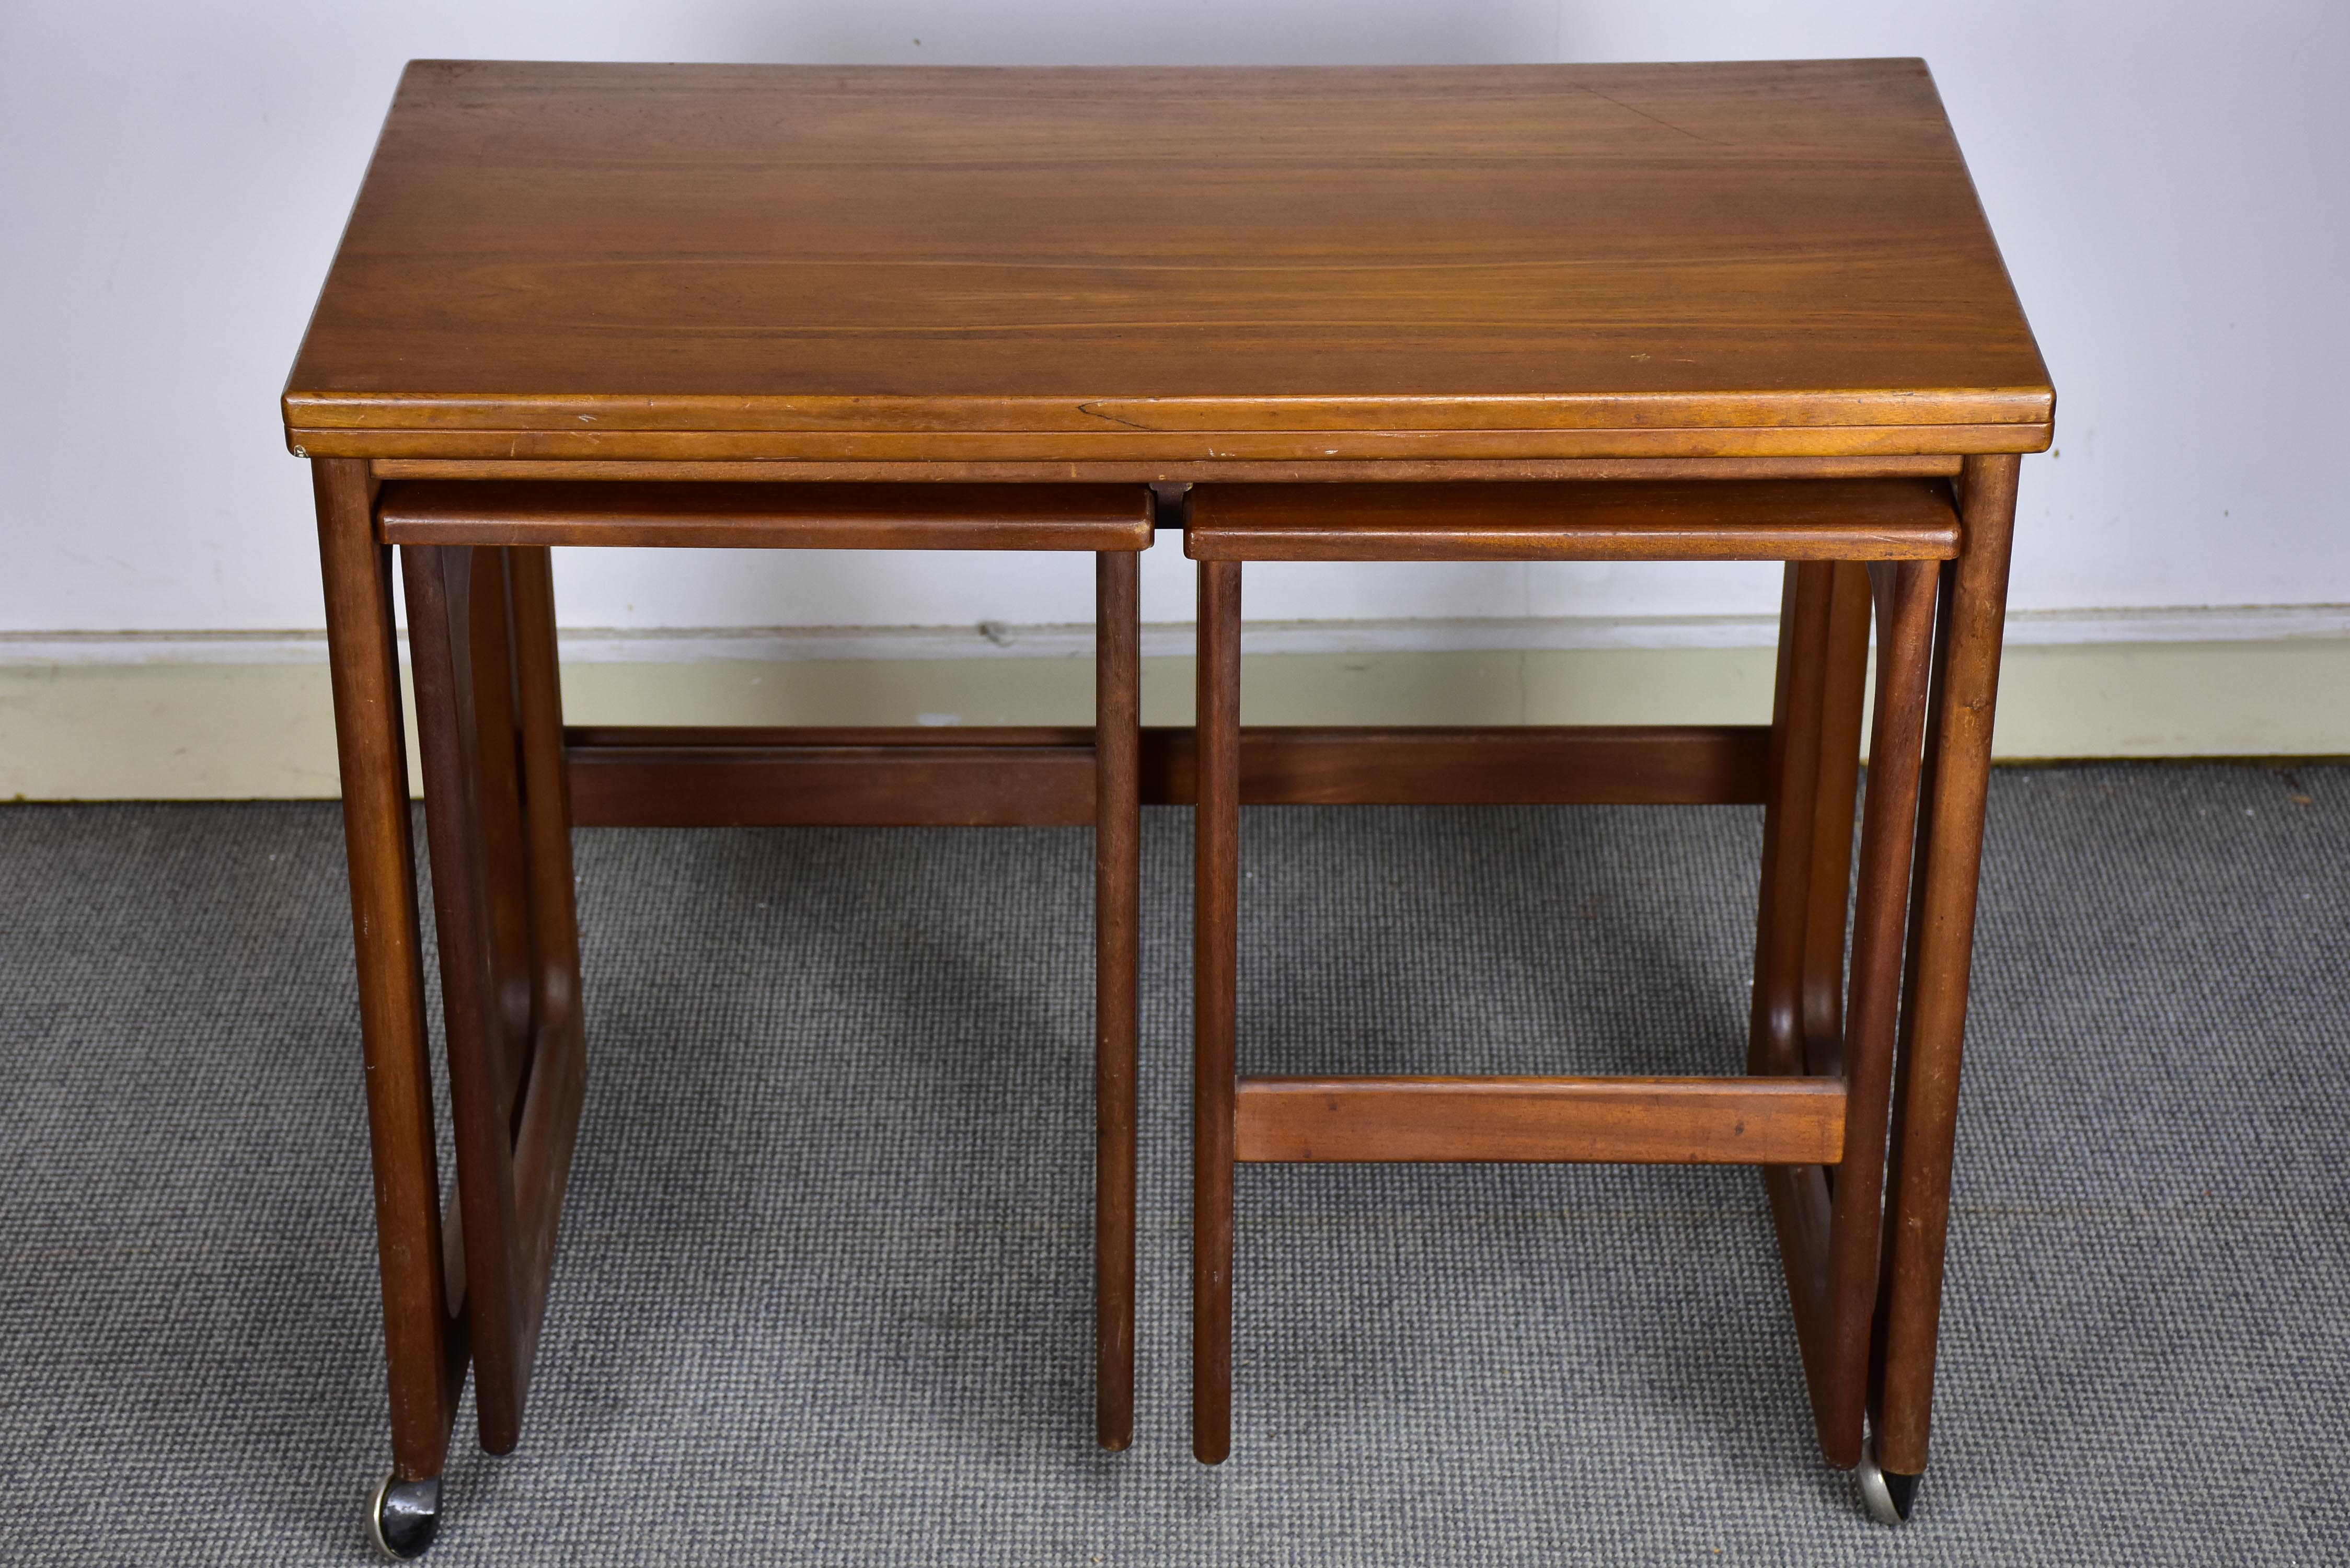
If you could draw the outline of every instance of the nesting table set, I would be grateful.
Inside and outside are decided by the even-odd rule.
[[[2019,456],[2048,444],[2054,394],[1924,65],[1898,61],[1374,69],[933,69],[417,62],[404,78],[283,400],[289,446],[315,472],[354,909],[390,1396],[392,1464],[369,1521],[395,1556],[426,1548],[467,1366],[489,1451],[518,1441],[587,1073],[568,831],[574,825],[1092,824],[1097,833],[1097,1424],[1108,1449],[1133,1436],[1139,806],[1196,807],[1191,1427],[1201,1460],[1230,1452],[1234,1167],[1264,1160],[1750,1163],[1765,1172],[1821,1448],[1888,1522],[1907,1517],[1925,1463],[1975,893]],[[1759,802],[1765,819],[1748,1072],[1733,1077],[1261,1077],[1237,1033],[1239,805],[1302,803]],[[1091,551],[1097,562],[1097,704],[1091,728],[944,730],[567,728],[559,692],[550,545]],[[1753,725],[1364,729],[1241,726],[1241,587],[1250,561],[1762,560],[1786,563],[1773,713]],[[1164,529],[1200,564],[1197,724],[1139,725],[1138,558]],[[412,649],[458,1171],[442,1210],[392,603],[397,546]],[[1872,656],[1867,786],[1858,767]]]

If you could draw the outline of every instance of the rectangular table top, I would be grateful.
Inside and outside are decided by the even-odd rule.
[[[289,443],[308,454],[407,458],[1195,462],[1938,454],[2041,450],[2047,443],[2054,394],[1923,62],[1875,60],[1738,64],[1352,68],[940,68],[415,62],[405,75],[284,397]]]

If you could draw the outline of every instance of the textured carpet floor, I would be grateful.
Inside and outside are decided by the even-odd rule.
[[[1760,1183],[1742,1170],[1252,1168],[1241,1179],[1236,1457],[1214,1471],[1188,1457],[1184,1317],[1189,822],[1166,809],[1147,816],[1141,1433],[1127,1455],[1096,1452],[1089,1425],[1088,835],[1061,830],[588,831],[578,836],[593,1081],[524,1446],[486,1459],[462,1417],[438,1563],[2279,1563],[2350,1561],[2350,1513],[2332,1473],[2350,1417],[2350,771],[2149,766],[2002,772],[1993,794],[1933,1467],[1908,1529],[1879,1529],[1816,1455]],[[388,1458],[348,913],[332,805],[0,807],[0,1559],[9,1563],[363,1562],[362,1500]],[[1732,1072],[1741,1059],[1760,814],[1741,808],[1253,811],[1244,824],[1243,1062],[1262,1069]]]

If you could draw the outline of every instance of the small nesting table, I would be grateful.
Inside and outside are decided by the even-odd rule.
[[[1757,486],[1770,527],[1819,483],[1956,484],[1958,517],[1927,565],[1874,568],[1906,680],[1926,676],[1914,836],[1885,824],[1871,865],[1916,867],[1842,1006],[1842,909],[1855,767],[1874,549],[1802,556],[1790,579],[1775,723],[1653,732],[1247,729],[1235,723],[1237,556],[1207,566],[1211,656],[1201,732],[1141,729],[1133,747],[1133,799],[1201,804],[1217,834],[1246,802],[1687,800],[1770,802],[1754,1064],[1813,1100],[1773,1185],[1796,1302],[1805,1355],[1827,1458],[1856,1463],[1863,1405],[1893,1486],[1923,1469],[1975,883],[2018,456],[2048,444],[2054,394],[1923,64],[1890,62],[1357,69],[951,69],[417,63],[405,75],[283,398],[288,446],[314,466],[350,859],[390,1377],[394,1526],[426,1530],[470,1354],[489,1448],[515,1440],[556,1208],[584,1060],[567,920],[567,823],[1091,821],[1105,730],[823,733],[567,730],[556,703],[546,545],[588,518],[702,517],[705,544],[789,512],[730,486],[1152,486],[1159,526],[1180,525],[1191,493],[1207,540],[1219,485],[1417,488],[1466,517],[1514,484]],[[432,808],[453,825],[451,856],[512,896],[475,904],[484,1024],[556,1042],[544,1112],[509,1056],[484,1053],[472,1103],[519,1109],[503,1194],[483,1194],[464,1156],[451,1223],[440,1213],[390,598],[392,543],[408,549]],[[1889,1138],[1881,1250],[1847,1241],[1825,1286],[1810,1234],[1839,1155]],[[538,533],[482,535],[515,520],[478,485],[532,486]],[[1104,1439],[1121,1440],[1120,1355],[1101,1359]],[[1198,1369],[1202,1458],[1221,1420],[1212,1365]],[[488,799],[509,823],[494,846],[456,831]],[[1876,1096],[1887,1127],[1853,1144],[1854,1107]],[[516,1222],[494,1243],[467,1228],[512,1203]],[[1200,952],[1211,969],[1232,932],[1210,919]],[[1822,1093],[1847,1069],[1890,1084]],[[1203,1098],[1204,1149],[1225,1134]],[[1773,534],[1746,553],[1790,559]]]
[[[1960,556],[1967,524],[2013,498],[1980,469],[1967,477],[1968,519],[1943,480],[1878,479],[1379,485],[1201,485],[1191,492],[1186,549],[1200,564],[1194,1003],[1193,1412],[1195,1454],[1211,1464],[1230,1455],[1234,1166],[1244,1163],[1474,1162],[1746,1164],[1765,1171],[1822,1450],[1841,1468],[1860,1467],[1869,1506],[1893,1523],[1908,1518],[1918,1473],[1878,1465],[1863,1438],[1868,1408],[1920,1422],[1932,1370],[1933,1321],[1912,1322],[1926,1262],[1887,1249],[1884,1179],[1896,1101],[1897,1031],[1917,1061],[1916,1008],[1950,980],[1931,921],[1952,896],[1950,854],[1918,833],[1922,753],[1941,762],[1941,736],[1929,721],[1937,647],[1944,693],[1975,691],[1967,666],[1950,681],[1951,655],[1975,664],[1983,651],[1934,621],[1945,569]],[[1258,1076],[1237,1070],[1238,805],[1243,794],[1240,607],[1243,563],[1431,560],[1786,561],[1773,723],[1740,733],[1659,726],[1462,733],[1430,760],[1423,799],[1721,803],[1758,798],[1766,806],[1748,1073],[1723,1077]],[[1871,621],[1877,633],[1876,700],[1855,898],[1853,822]],[[1946,1193],[1949,1166],[1920,1175],[1915,1147],[1892,1162],[1914,1222],[1920,1186]],[[1922,925],[1900,1016],[1914,855]],[[1850,978],[1845,954],[1847,900],[1853,909]]]

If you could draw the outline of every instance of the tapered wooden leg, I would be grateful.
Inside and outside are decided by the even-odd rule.
[[[394,1478],[406,1482],[437,1478],[443,1467],[466,1358],[462,1274],[446,1266],[433,1118],[389,549],[375,543],[372,522],[373,483],[363,460],[319,459],[313,465],[355,935],[390,1404]]]
[[[1238,852],[1241,568],[1239,562],[1201,562],[1197,685],[1198,787],[1195,821],[1194,1172],[1192,1288],[1193,1453],[1202,1463],[1220,1463],[1230,1454],[1232,1289]]]
[[[1832,1463],[1847,1469],[1860,1459],[1881,1232],[1880,1216],[1908,894],[1915,836],[1937,575],[1933,562],[1872,565],[1868,569],[1877,611],[1878,684],[1861,837],[1843,1067],[1846,1088],[1844,1158],[1833,1174],[1825,1333],[1812,1360],[1815,1420],[1824,1452]]]
[[[1803,1071],[1801,1011],[1804,944],[1820,769],[1824,694],[1827,673],[1834,564],[1795,563],[1785,567],[1776,676],[1757,931],[1756,968],[1750,1028],[1749,1072],[1756,1074],[1790,1075]]]
[[[1961,555],[1943,568],[1941,625],[1935,656],[1923,830],[1919,836],[1910,973],[1900,1031],[1901,1074],[1880,1319],[1883,1335],[1876,1459],[1885,1471],[1914,1478],[1927,1461],[1961,1054],[2019,462],[2010,455],[1966,458],[1961,475]]]
[[[1859,1459],[1879,1231],[1877,1227],[1901,946],[1927,693],[1934,577],[1930,563],[1894,566],[1792,566],[1788,573],[1775,709],[1750,1071],[1767,1074],[1814,1072],[1826,1061],[1847,1081],[1845,1158],[1837,1167],[1794,1166],[1765,1169],[1819,1439],[1831,1462],[1848,1467]],[[1864,826],[1849,997],[1829,1008],[1809,994],[1840,976],[1857,720],[1856,649],[1864,657],[1872,600],[1878,629],[1878,700]],[[1832,1042],[1816,1037],[1825,1015],[1842,1025]]]
[[[1131,551],[1097,555],[1095,763],[1096,767],[1096,1202],[1097,1440],[1107,1450],[1125,1449],[1133,1437],[1138,1134],[1138,972],[1139,908],[1139,556]]]
[[[1839,563],[1834,567],[1819,733],[1820,759],[1814,798],[1810,882],[1802,964],[1800,1024],[1805,1073],[1835,1077],[1842,1074],[1846,936],[1851,885],[1861,731],[1865,706],[1872,597],[1867,568],[1860,563]]]
[[[1833,564],[1788,564],[1784,574],[1766,798],[1748,1073],[1781,1076],[1803,1070],[1801,1010],[1804,949],[1821,753],[1820,737],[1831,618]],[[1772,1205],[1789,1297],[1807,1375],[1814,1375],[1827,1329],[1829,1208],[1826,1176],[1819,1166],[1766,1168],[1762,1174]],[[1822,1395],[1814,1374],[1812,1392],[1816,1411]]]

